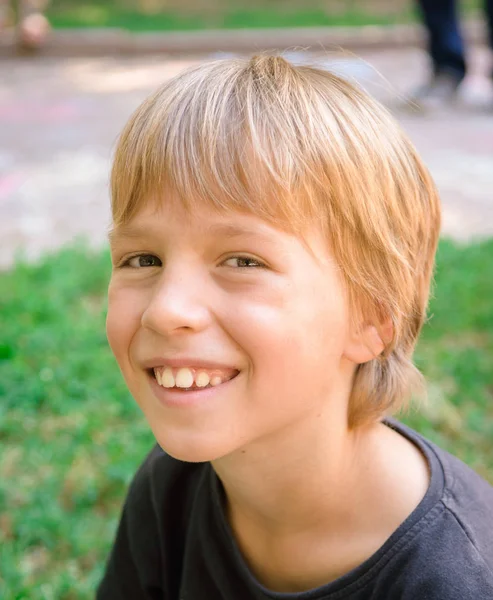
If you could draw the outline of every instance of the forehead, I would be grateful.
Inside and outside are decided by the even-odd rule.
[[[215,211],[207,206],[199,206],[189,210],[176,202],[147,204],[127,222],[115,225],[109,235],[111,246],[131,240],[170,239],[182,239],[184,235],[197,242],[202,239],[222,241],[247,239],[284,247],[301,246],[311,254],[320,257],[322,251],[327,250],[327,245],[322,233],[316,226],[307,227],[303,233],[297,234],[280,225],[247,212],[232,209],[227,211]]]
[[[131,238],[144,237],[156,234],[171,234],[180,232],[189,231],[196,236],[215,236],[225,238],[234,238],[242,236],[254,236],[267,238],[292,235],[281,227],[246,212],[232,210],[221,212],[212,210],[208,207],[195,207],[189,211],[175,202],[164,205],[148,204],[126,223],[118,224],[114,226],[110,233],[110,240],[112,241],[123,238]]]

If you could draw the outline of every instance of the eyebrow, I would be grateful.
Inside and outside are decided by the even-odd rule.
[[[216,224],[206,228],[206,233],[214,237],[224,237],[230,239],[249,236],[256,237],[260,237],[268,241],[273,241],[271,236],[266,232],[254,227],[242,226],[231,224]],[[133,225],[121,225],[110,230],[108,235],[110,244],[115,244],[123,238],[137,239],[141,239],[149,236],[151,232],[150,228]]]
[[[149,232],[146,228],[127,225],[124,225],[111,228],[108,233],[108,237],[110,244],[114,244],[124,238],[136,239],[145,237]]]
[[[211,235],[225,237],[230,239],[239,237],[250,236],[262,237],[268,239],[270,238],[269,234],[257,228],[245,226],[239,226],[231,224],[219,224],[210,226],[207,230]]]

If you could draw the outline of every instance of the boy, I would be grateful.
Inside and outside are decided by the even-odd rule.
[[[233,600],[284,598],[319,600],[473,600],[493,598],[493,489],[466,466],[387,415],[403,406],[420,379],[410,359],[425,315],[440,222],[438,193],[412,145],[385,110],[360,90],[328,72],[305,66],[295,67],[280,57],[222,60],[194,68],[167,82],[134,113],[121,136],[112,173],[112,278],[109,290],[108,339],[130,390],[146,417],[158,442],[133,480],[98,599]]]

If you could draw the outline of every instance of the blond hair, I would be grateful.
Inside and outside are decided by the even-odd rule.
[[[252,213],[301,236],[309,224],[318,223],[341,271],[352,311],[378,327],[386,320],[392,322],[393,334],[381,356],[357,367],[349,407],[349,423],[351,427],[371,422],[404,407],[422,377],[412,363],[412,354],[425,316],[440,224],[440,210],[436,187],[411,142],[386,110],[362,90],[330,72],[309,66],[294,66],[280,56],[259,56],[214,61],[188,70],[166,82],[137,109],[123,131],[116,150],[111,180],[113,225],[126,224],[145,203],[171,188],[188,211],[203,203],[218,211],[240,210]]]

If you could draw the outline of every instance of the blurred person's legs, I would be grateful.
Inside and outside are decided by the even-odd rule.
[[[0,33],[6,29],[11,26],[14,19],[13,14],[13,9],[10,0],[0,0]]]
[[[428,35],[428,50],[432,63],[432,75],[429,81],[414,93],[414,101],[426,108],[432,108],[437,107],[453,100],[459,86],[466,74],[467,69],[464,44],[460,28],[457,4],[454,0],[417,0]],[[493,4],[493,0],[486,0],[489,5]]]
[[[48,21],[43,13],[45,10],[50,0],[16,0],[17,18],[18,25],[17,34],[18,45],[21,49],[30,50],[35,50],[41,47],[45,43],[50,31],[50,26]]]
[[[485,10],[487,22],[488,30],[488,37],[489,45],[492,55],[493,59],[493,0],[485,0]],[[490,74],[492,81],[493,79],[493,63]]]
[[[450,74],[460,81],[464,78],[466,72],[465,49],[460,27],[457,3],[453,0],[418,0],[423,20],[428,32],[428,49],[433,65],[434,77],[444,73]]]
[[[0,33],[6,29],[16,26],[16,38],[19,47],[24,50],[35,50],[41,47],[45,43],[50,31],[50,25],[47,19],[43,13],[49,3],[49,0],[0,0]]]

